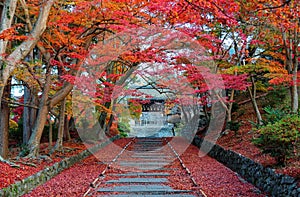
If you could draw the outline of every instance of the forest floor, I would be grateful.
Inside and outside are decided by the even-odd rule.
[[[263,165],[263,166],[273,168],[278,173],[286,174],[296,178],[300,183],[300,162],[297,158],[292,158],[288,159],[285,166],[278,166],[274,158],[267,154],[263,154],[261,150],[252,143],[252,139],[258,135],[258,133],[252,129],[252,125],[249,121],[256,122],[256,117],[250,102],[239,107],[240,114],[235,114],[236,118],[241,124],[239,130],[235,133],[234,131],[230,131],[218,139],[217,143],[227,149],[229,149],[239,153]]]
[[[86,149],[86,146],[81,143],[73,141],[68,142],[64,142],[64,152],[56,152],[49,157],[43,157],[43,159],[25,159],[21,158],[19,159],[15,159],[19,152],[19,148],[11,149],[9,161],[13,162],[20,167],[13,167],[6,163],[0,162],[0,189],[9,186],[9,185],[28,177],[36,173],[49,166],[51,166],[55,163],[60,161],[65,158],[76,155]],[[42,150],[40,151],[41,155],[45,155],[49,152],[48,143],[43,143],[40,148]]]

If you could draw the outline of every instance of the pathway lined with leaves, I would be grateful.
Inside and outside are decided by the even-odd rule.
[[[101,150],[94,156],[88,158],[80,163],[65,171],[46,183],[40,186],[25,196],[111,196],[159,196],[180,196],[184,197],[201,196],[263,196],[259,190],[239,177],[233,172],[215,160],[207,156],[202,157],[198,157],[199,149],[180,138],[139,138],[135,139],[124,139],[118,140]]]

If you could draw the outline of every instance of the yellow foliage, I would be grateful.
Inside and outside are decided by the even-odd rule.
[[[235,65],[233,65],[230,63],[226,61],[222,61],[218,64],[218,68],[220,68],[222,70],[230,68],[234,66]]]
[[[43,74],[42,73],[41,65],[42,66],[40,61],[37,61],[33,62],[25,62],[25,63],[18,66],[13,70],[12,74],[17,80],[21,80],[25,82],[32,87],[39,88],[39,85],[36,79],[34,78],[42,78]],[[33,71],[34,69],[34,73],[30,73],[29,70]]]
[[[12,130],[17,130],[18,129],[18,125],[14,120],[10,119],[9,122],[9,129]]]
[[[266,92],[268,91],[267,87],[260,81],[258,81],[254,84],[256,84],[257,91]]]
[[[236,74],[234,73],[241,74],[250,74],[250,73],[258,75],[261,74],[269,73],[280,74],[287,74],[287,70],[284,67],[284,65],[280,64],[278,61],[268,60],[264,58],[258,58],[255,63],[251,64],[248,64],[240,66],[233,66],[225,70],[220,71],[223,73],[230,74]],[[269,75],[263,75],[266,77]]]

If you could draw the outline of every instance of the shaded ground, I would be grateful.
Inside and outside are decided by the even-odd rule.
[[[31,175],[36,173],[41,170],[47,167],[52,165],[57,162],[61,161],[63,158],[73,156],[86,149],[86,148],[82,143],[74,142],[66,142],[65,141],[64,146],[69,148],[62,153],[56,153],[54,154],[49,158],[38,160],[27,160],[23,159],[17,160],[16,161],[9,159],[12,161],[21,166],[19,167],[21,168],[15,168],[10,166],[10,165],[0,162],[0,189],[6,187]],[[41,147],[41,153],[44,154],[48,153],[48,144],[42,144]],[[12,159],[13,158],[17,155],[17,151],[16,151],[11,152]]]

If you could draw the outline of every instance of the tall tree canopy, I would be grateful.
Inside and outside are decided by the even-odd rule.
[[[20,114],[23,118],[25,143],[29,149],[29,156],[37,156],[42,134],[49,115],[58,116],[62,127],[66,118],[62,118],[67,112],[71,117],[73,112],[64,106],[71,102],[72,92],[76,79],[80,78],[83,87],[86,79],[85,72],[95,69],[94,75],[97,79],[97,94],[85,93],[85,99],[92,99],[98,106],[98,119],[102,132],[109,132],[109,128],[113,123],[113,108],[115,101],[111,89],[123,85],[130,76],[137,72],[137,68],[144,63],[161,63],[166,65],[160,72],[167,72],[168,68],[177,69],[188,80],[199,105],[208,102],[220,102],[227,114],[227,120],[231,121],[231,110],[235,91],[248,89],[259,122],[262,121],[255,99],[256,86],[263,77],[271,82],[282,82],[288,75],[291,92],[291,108],[295,113],[298,109],[297,74],[299,59],[299,6],[296,0],[286,1],[272,0],[254,1],[214,0],[206,1],[180,0],[176,1],[162,0],[145,1],[141,0],[50,0],[41,2],[37,0],[6,0],[1,5],[2,12],[0,34],[0,110],[0,143],[1,155],[5,157],[7,153],[7,145],[9,110],[9,103],[17,103],[9,94],[11,87],[11,77],[15,80],[20,81],[25,88],[23,100],[18,101],[25,109]],[[109,43],[114,35],[122,35],[121,32],[129,32],[141,28],[165,29],[171,33],[177,31],[193,40],[190,44],[198,43],[207,61],[215,61],[211,67],[195,61],[196,53],[185,54],[180,52],[169,61],[171,43],[180,37],[161,37],[164,39],[153,39],[144,43],[145,48],[141,45],[135,45],[125,52],[117,52],[113,45],[100,49],[95,47],[101,43]],[[104,50],[107,54],[116,55],[109,57],[100,57],[99,61],[86,67],[86,58],[95,50]],[[215,79],[220,77],[223,81],[221,85],[216,79],[214,85],[208,88],[203,81],[207,78]],[[165,80],[156,80],[161,87],[174,85]],[[218,89],[225,89],[232,94],[228,97],[224,97]],[[132,32],[132,40],[139,37],[138,32]],[[216,96],[216,100],[203,99],[208,96]],[[204,67],[210,69],[208,75]],[[179,77],[177,83],[183,83]],[[29,122],[24,119],[31,117]],[[143,41],[147,40],[146,34]]]

